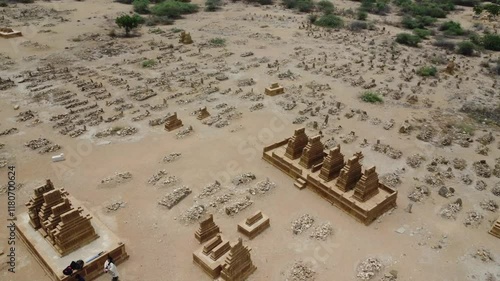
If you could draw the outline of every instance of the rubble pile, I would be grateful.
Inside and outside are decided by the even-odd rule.
[[[361,280],[369,280],[373,278],[377,273],[381,271],[382,267],[381,263],[378,259],[374,258],[369,258],[364,261],[358,265],[357,272],[357,278]]]
[[[104,184],[113,182],[120,183],[132,178],[132,174],[129,172],[124,172],[122,173],[117,173],[113,176],[109,177],[106,178],[101,180],[101,184]]]
[[[109,212],[117,211],[118,209],[123,208],[125,207],[126,203],[122,201],[117,201],[117,202],[110,204],[106,206],[106,211]]]
[[[193,130],[193,128],[192,126],[188,126],[184,128],[183,129],[176,133],[176,138],[180,139],[188,136],[192,134]]]
[[[471,226],[475,227],[479,226],[482,221],[484,217],[479,213],[475,211],[469,211],[471,212],[467,212],[466,217],[464,223],[465,226]]]
[[[160,170],[151,177],[148,181],[149,184],[156,185],[157,182],[167,174],[166,170]]]
[[[182,154],[181,153],[173,152],[175,153],[171,153],[163,158],[163,162],[168,163],[172,162],[176,160],[181,157]]]
[[[483,249],[478,249],[474,255],[473,253],[473,257],[480,260],[484,262],[493,262],[494,260],[492,255],[489,250]]]
[[[491,177],[492,171],[490,167],[486,162],[485,160],[481,160],[473,163],[473,169],[477,176],[487,178]]]
[[[319,226],[315,227],[313,231],[310,235],[310,237],[315,239],[324,241],[330,236],[333,234],[333,229],[332,225],[328,222],[324,223]]]
[[[313,224],[315,220],[311,215],[307,214],[304,214],[292,222],[292,227],[291,227],[293,234],[297,235],[305,231],[310,228]]]
[[[61,149],[62,147],[60,145],[56,144],[52,144],[44,147],[40,150],[39,151],[40,154],[43,154],[57,151]]]
[[[230,216],[232,216],[247,208],[248,207],[253,204],[253,200],[252,202],[249,197],[245,197],[245,199],[241,201],[237,201],[229,205],[224,208],[226,214]]]
[[[206,207],[205,206],[200,204],[196,204],[191,207],[182,213],[180,217],[180,220],[185,223],[190,224],[195,222],[199,220],[203,215],[206,211]]]
[[[45,138],[39,138],[37,139],[31,140],[27,142],[24,144],[25,146],[31,148],[29,149],[35,150],[50,144],[52,142]]]
[[[311,281],[315,280],[315,277],[316,273],[312,268],[301,261],[296,261],[289,271],[288,275],[286,280],[293,281]]]
[[[216,193],[220,190],[221,190],[221,184],[217,181],[215,181],[215,182],[203,188],[199,195],[198,196],[199,199],[202,199],[210,196]]]
[[[494,212],[499,209],[499,204],[492,200],[485,199],[481,202],[480,203],[480,207],[485,210],[489,211]]]
[[[415,154],[410,156],[409,156],[406,161],[407,165],[413,168],[417,168],[421,166],[422,162],[425,161],[425,157],[419,154]]]
[[[402,155],[402,151],[399,150],[392,147],[392,146],[376,142],[372,147],[373,150],[380,153],[384,154],[389,157],[393,159],[399,159]]]
[[[430,195],[430,191],[428,187],[424,186],[416,186],[414,189],[408,196],[409,199],[414,202],[422,202],[425,197]]]
[[[122,137],[132,135],[138,132],[138,128],[130,127],[126,126],[128,127],[117,127],[109,128],[103,131],[97,132],[94,137],[101,138],[111,136],[120,136]]]
[[[464,170],[466,168],[467,164],[465,159],[459,158],[454,158],[452,162],[453,163],[453,167],[458,170]]]
[[[239,175],[232,180],[232,183],[237,186],[239,185],[246,184],[256,179],[256,177],[253,173],[249,172],[250,173],[246,173]]]
[[[253,187],[249,189],[249,193],[253,195],[260,194],[264,194],[273,189],[276,187],[276,184],[267,178],[265,181],[262,181],[256,184],[255,187]]]
[[[456,216],[458,213],[462,208],[462,203],[461,199],[458,199],[454,202],[449,204],[444,208],[441,210],[440,214],[442,218],[449,219],[456,219]]]
[[[173,190],[173,191],[162,198],[158,203],[159,204],[165,206],[169,209],[170,209],[180,202],[180,201],[188,196],[192,191],[188,187],[184,186],[183,186]]]

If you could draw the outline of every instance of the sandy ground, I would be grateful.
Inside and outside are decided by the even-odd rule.
[[[383,267],[371,280],[383,280],[384,274],[396,269],[399,280],[500,280],[500,242],[487,232],[500,212],[484,210],[479,204],[484,200],[500,201],[491,191],[500,181],[497,176],[481,177],[473,171],[473,161],[486,160],[492,170],[499,155],[498,140],[487,143],[487,155],[476,154],[477,138],[490,132],[498,139],[498,128],[475,122],[459,111],[464,102],[480,97],[498,100],[499,86],[478,66],[483,58],[497,54],[468,58],[446,53],[424,42],[419,50],[395,45],[397,59],[391,60],[390,45],[399,28],[381,21],[397,21],[397,16],[375,17],[377,30],[354,33],[345,29],[330,32],[299,29],[307,17],[278,7],[257,7],[231,3],[214,13],[200,12],[158,29],[164,33],[150,33],[154,28],[142,27],[133,38],[112,38],[108,36],[117,14],[130,11],[131,6],[106,1],[63,1],[4,8],[5,15],[0,24],[23,31],[24,37],[0,41],[1,64],[0,77],[13,79],[17,85],[0,91],[0,131],[16,127],[18,132],[0,137],[2,159],[16,166],[18,183],[24,184],[17,192],[17,213],[26,212],[24,205],[34,188],[48,178],[78,199],[125,242],[131,259],[117,267],[123,280],[210,280],[192,261],[192,252],[200,246],[194,238],[197,222],[185,223],[181,218],[192,205],[206,205],[205,215],[212,213],[224,236],[235,242],[238,237],[237,224],[259,209],[271,218],[271,228],[253,240],[244,242],[252,248],[252,258],[258,269],[248,280],[291,280],[287,273],[295,262],[302,261],[313,269],[315,280],[357,280],[358,265],[368,258],[377,258]],[[292,135],[294,129],[306,126],[309,136],[323,132],[323,143],[339,143],[346,157],[362,150],[364,167],[376,165],[379,175],[396,174],[395,187],[398,191],[397,207],[369,226],[362,225],[309,190],[296,190],[292,180],[261,159],[262,147]],[[121,98],[134,108],[124,110],[123,118],[109,123],[83,119],[71,132],[86,126],[87,131],[75,138],[59,133],[68,123],[58,128],[51,117],[69,112],[57,100],[57,94],[36,95],[52,88],[77,93],[72,99],[89,102],[72,110],[97,103],[99,107],[83,111],[82,115],[102,107],[104,119],[121,113],[105,103]],[[18,260],[17,273],[11,275],[3,264],[0,280],[50,280],[21,244],[17,249]],[[249,196],[253,204],[233,216],[224,214],[224,205],[208,206],[215,197],[198,199],[199,192],[216,180],[224,187],[213,196],[235,193],[228,205]],[[439,78],[421,79],[410,71],[428,63],[433,54],[454,59],[458,66],[456,77],[440,72]],[[148,121],[176,111],[185,126],[192,126],[193,132],[182,138],[160,126],[149,126]],[[179,186],[188,186],[194,192],[170,210],[156,203]],[[41,154],[23,144],[38,138],[45,138],[62,147],[59,151]],[[290,224],[304,213],[316,218],[312,228],[297,236],[292,233]],[[137,133],[130,136],[95,137],[96,133],[115,126],[137,127]],[[384,94],[384,104],[365,104],[358,98],[366,87]],[[411,214],[403,210],[411,202],[408,196],[418,186],[427,186],[431,193],[420,202],[414,202]],[[147,182],[160,169],[179,180],[171,186],[153,185]],[[330,221],[334,233],[323,242],[309,237],[315,227]],[[192,114],[204,105],[213,116],[220,114],[221,120],[209,127]],[[442,209],[459,198],[463,199],[463,207],[454,220],[440,216]],[[264,195],[251,195],[247,189],[268,178],[277,186]],[[401,152],[403,156],[391,158],[371,148],[378,140]],[[452,128],[473,128],[473,141],[468,148],[458,145],[461,136]],[[277,81],[285,87],[285,96],[263,96],[264,88]],[[104,185],[100,181],[118,172],[131,172],[131,180]],[[180,45],[172,27],[190,31],[194,45]],[[244,186],[234,186],[231,179],[250,171],[258,178]],[[130,95],[136,88],[142,93],[151,88],[157,95],[144,101],[136,101]],[[478,212],[483,218],[477,226],[464,226],[467,212]],[[84,95],[104,88],[112,97],[97,101]],[[419,168],[410,167],[405,160],[416,153],[425,157]],[[488,249],[494,261],[484,262],[473,255],[480,249]],[[465,11],[452,16],[470,27],[471,11]],[[448,199],[437,194],[441,186],[453,187],[456,193]],[[28,110],[35,112],[35,117],[21,123],[15,116]],[[216,37],[227,39],[225,47],[212,47],[207,42]],[[431,126],[435,133],[424,142],[416,137]],[[50,156],[65,152],[66,162],[51,163]],[[6,220],[6,196],[2,193],[0,220]],[[406,119],[414,129],[406,135],[398,132]],[[466,159],[464,170],[453,168],[453,158]],[[126,203],[123,208],[108,212],[106,206],[119,201]],[[78,86],[78,81],[90,83],[91,79],[99,88],[91,90]],[[168,164],[162,158],[176,152],[183,155]],[[446,158],[448,163],[427,167],[438,156]],[[142,68],[145,59],[154,59],[159,63],[151,68]],[[356,7],[357,3],[342,1],[335,5],[341,8]],[[23,8],[33,11],[33,16],[16,17]],[[0,250],[6,251],[6,233],[2,230]],[[153,111],[150,106],[162,104],[167,98],[168,107]],[[480,179],[486,183],[485,191],[474,188]],[[147,112],[151,114],[138,122],[131,119]],[[47,68],[52,74],[43,76],[36,68]],[[254,85],[237,84],[242,80],[252,78]],[[446,137],[454,139],[452,145],[441,145]],[[7,182],[6,167],[2,167],[2,178]],[[429,179],[442,179],[442,183],[432,184]],[[229,79],[220,81],[215,78],[223,74]],[[293,73],[293,79],[285,77],[288,70]],[[262,102],[263,109],[250,109]],[[285,111],[293,100],[296,107]],[[298,125],[297,117],[308,117]],[[351,131],[358,137],[353,140],[348,136]],[[252,56],[239,56],[251,50]],[[327,114],[330,122],[322,125]],[[472,180],[467,185],[464,174]],[[96,280],[109,280],[108,275]]]

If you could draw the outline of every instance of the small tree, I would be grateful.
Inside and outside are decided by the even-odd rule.
[[[135,14],[133,16],[127,15],[123,15],[116,18],[115,23],[120,27],[125,29],[126,36],[129,36],[130,31],[133,29],[137,28],[140,24],[144,22],[144,20],[139,15]]]

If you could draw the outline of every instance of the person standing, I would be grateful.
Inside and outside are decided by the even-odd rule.
[[[110,274],[112,278],[112,281],[118,281],[119,279],[119,274],[116,266],[114,263],[112,258],[108,254],[108,259],[105,261],[104,266],[104,272]]]

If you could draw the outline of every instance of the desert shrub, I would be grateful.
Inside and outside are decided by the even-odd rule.
[[[431,57],[430,62],[436,65],[445,65],[449,62],[447,58],[443,55],[438,55],[434,54],[432,58]]]
[[[444,32],[445,35],[453,36],[456,35],[461,35],[465,34],[465,32],[462,28],[460,24],[460,23],[452,21],[448,21],[443,23],[442,23],[439,28],[439,30]]]
[[[213,46],[220,47],[225,46],[226,42],[226,40],[222,38],[220,38],[216,37],[218,38],[213,38],[209,40],[209,44]]]
[[[410,14],[414,16],[427,16],[435,18],[445,18],[447,14],[455,8],[453,3],[448,0],[442,0],[434,1],[425,0],[417,2],[404,2],[400,5],[402,12]]]
[[[496,63],[496,65],[491,68],[491,73],[496,75],[500,75],[500,61]]]
[[[425,77],[432,76],[436,76],[437,72],[437,71],[436,67],[432,66],[425,66],[420,68],[419,68],[416,73],[421,76]]]
[[[485,49],[490,50],[496,51],[500,51],[500,35],[494,34],[485,34],[482,39],[482,45]]]
[[[317,6],[317,9],[325,14],[331,14],[333,13],[335,8],[334,7],[333,3],[327,0],[322,0],[318,2],[316,6]]]
[[[382,103],[383,101],[383,100],[378,93],[370,91],[365,91],[360,97],[361,100],[365,102],[372,103]]]
[[[498,16],[500,13],[500,5],[488,3],[489,4],[478,5],[474,6],[473,11],[474,9],[475,14],[479,15],[480,14],[484,11],[486,11],[491,15],[494,17]]]
[[[412,17],[408,15],[405,15],[402,19],[402,24],[405,28],[412,29],[418,28],[423,29],[426,27],[431,26],[436,22],[436,19],[428,16],[420,16]]]
[[[120,16],[115,19],[115,23],[120,27],[125,29],[126,35],[128,36],[131,30],[137,28],[140,24],[144,23],[144,19],[140,16],[136,14],[132,16],[128,15],[124,15]]]
[[[311,12],[314,8],[315,6],[312,0],[283,0],[283,3],[286,8],[291,9],[296,9],[300,11],[301,12]]]
[[[166,25],[170,25],[174,23],[174,19],[172,19],[167,16],[160,16],[150,15],[145,21],[145,25],[147,26]]]
[[[118,2],[124,4],[132,4],[133,0],[115,0]]]
[[[452,41],[441,38],[438,38],[433,44],[434,46],[449,50],[453,51],[454,50],[456,46],[454,42]]]
[[[413,29],[413,33],[419,37],[423,39],[427,39],[427,37],[431,35],[431,31],[426,29],[422,29],[416,28],[417,29]]]
[[[353,31],[358,31],[364,29],[368,29],[368,23],[364,21],[354,21],[349,25],[349,29]]]
[[[417,47],[419,42],[421,41],[420,37],[407,33],[400,33],[396,35],[396,39],[395,41],[400,44],[406,45],[408,46]]]
[[[215,11],[219,9],[222,4],[221,0],[206,0],[205,5],[205,11]]]
[[[359,9],[366,12],[383,15],[388,13],[390,10],[390,8],[388,4],[390,0],[361,0],[361,4]]]
[[[27,4],[30,3],[34,3],[34,0],[15,0],[17,1],[12,1],[14,2]]]
[[[169,0],[156,4],[151,10],[152,13],[157,16],[167,16],[172,19],[179,18],[183,15],[188,14],[196,13],[199,9],[198,5],[189,3],[181,2],[173,0]]]
[[[134,0],[132,3],[134,11],[140,14],[145,14],[149,13],[149,8],[148,8],[150,3],[149,0]]]
[[[308,19],[309,23],[314,24],[315,21],[317,20],[318,16],[317,14],[310,14],[309,16],[308,14]]]
[[[315,25],[323,27],[332,28],[338,28],[342,27],[344,23],[343,22],[342,18],[339,17],[331,14],[327,14],[329,15],[324,15],[319,18],[319,19],[315,21]]]
[[[364,11],[360,10],[359,10],[356,16],[357,20],[364,21],[367,19],[368,15],[368,13]]]
[[[149,68],[154,66],[158,63],[155,60],[151,59],[147,60],[146,60],[142,62],[142,67],[147,68]]]
[[[4,1],[0,1],[0,7],[7,7],[8,5],[8,3]]]
[[[468,41],[463,41],[457,44],[457,53],[467,56],[472,56],[476,48],[474,44],[470,41],[466,40]]]
[[[453,2],[455,5],[462,6],[473,7],[479,4],[481,2],[478,0],[453,0]]]

